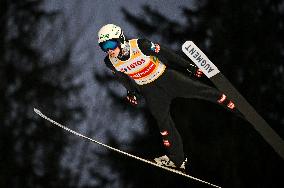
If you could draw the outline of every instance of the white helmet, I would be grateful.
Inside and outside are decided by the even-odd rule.
[[[119,26],[112,24],[108,24],[106,25],[105,25],[99,30],[98,35],[98,43],[101,43],[107,41],[107,40],[116,39],[123,44],[125,40],[125,37],[122,30]]]

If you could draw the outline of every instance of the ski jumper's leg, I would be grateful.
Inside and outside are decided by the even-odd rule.
[[[177,167],[181,165],[184,160],[184,156],[183,145],[181,137],[175,126],[170,114],[170,103],[171,99],[169,95],[155,83],[148,84],[146,88],[142,90],[143,95],[147,103],[149,110],[156,120],[162,137],[164,147],[165,147],[167,156],[174,162]]]
[[[234,113],[238,116],[242,117],[241,113],[238,111],[233,102],[228,99],[223,93],[216,89],[198,81],[190,78],[174,70],[167,70],[166,74],[167,74],[166,78],[167,79],[167,84],[171,84],[167,87],[168,92],[174,97],[193,98],[200,99],[212,102],[220,105],[226,109]]]

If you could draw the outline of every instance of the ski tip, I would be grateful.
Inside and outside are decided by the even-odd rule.
[[[38,110],[39,109],[34,108],[34,112],[38,114],[42,113]]]
[[[188,46],[190,44],[194,44],[194,42],[190,40],[186,41],[185,41],[182,46],[182,48],[184,48]]]

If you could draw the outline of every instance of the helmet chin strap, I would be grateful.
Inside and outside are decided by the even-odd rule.
[[[124,43],[121,43],[120,47],[120,51],[118,57],[119,58],[121,59],[122,58],[128,57],[130,53],[130,47],[129,43],[125,41]]]

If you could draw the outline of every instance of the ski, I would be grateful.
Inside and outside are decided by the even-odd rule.
[[[124,155],[151,165],[155,166],[174,173],[185,177],[208,185],[213,187],[220,188],[222,188],[221,187],[208,182],[194,177],[177,170],[169,168],[168,167],[159,165],[154,162],[145,159],[131,154],[112,147],[108,145],[102,143],[86,136],[79,133],[73,130],[66,127],[67,126],[62,125],[50,118],[45,115],[39,110],[35,108],[34,107],[34,112],[44,119],[61,128],[71,133],[84,139],[92,142],[104,147],[108,149]]]
[[[234,87],[227,79],[209,59],[192,41],[186,41],[182,46],[182,51],[195,63],[212,82],[217,88],[228,96],[236,105],[238,109],[245,117],[248,122],[250,122],[259,133],[281,158],[284,159],[284,143],[282,139],[270,126],[256,111],[238,91]]]

